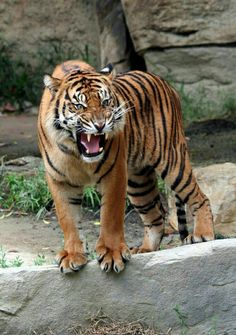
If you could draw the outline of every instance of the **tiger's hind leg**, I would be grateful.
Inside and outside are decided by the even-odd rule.
[[[144,226],[144,238],[141,247],[135,247],[132,249],[132,253],[142,253],[146,252],[155,251],[159,249],[160,245],[164,232],[164,209],[160,201],[160,196],[157,188],[156,181],[156,174],[154,170],[147,167],[139,171],[129,171],[128,182],[128,196],[131,203],[139,213],[142,219]]]
[[[213,215],[211,209],[209,200],[206,196],[201,190],[196,180],[192,170],[187,151],[186,147],[182,147],[182,150],[176,151],[176,155],[178,158],[177,163],[174,167],[169,173],[166,168],[167,173],[164,177],[165,181],[169,184],[171,188],[176,194],[179,200],[181,205],[179,208],[184,204],[188,205],[192,214],[194,218],[194,229],[192,234],[190,234],[184,238],[184,243],[194,243],[207,241],[215,239],[214,238]],[[159,172],[163,178],[163,171],[159,171]],[[185,226],[185,222],[183,226]]]
[[[186,216],[185,205],[178,196],[176,194],[175,201],[177,213],[178,223],[178,228],[181,241],[184,242],[184,241],[189,234],[188,233]]]

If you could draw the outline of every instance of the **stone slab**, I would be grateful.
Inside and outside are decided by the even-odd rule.
[[[232,335],[236,333],[236,239],[227,239],[176,248],[153,253],[138,255],[134,256],[122,274],[118,275],[112,273],[108,274],[101,272],[96,262],[91,262],[79,273],[62,275],[56,267],[47,267],[8,269],[0,270],[0,334],[5,335],[24,335],[34,331],[42,332],[50,329],[58,335],[65,335],[70,333],[68,329],[79,324],[86,325],[87,319],[98,312],[102,308],[103,312],[115,319],[128,320],[141,320],[150,326],[154,325],[159,332],[165,332],[171,327],[173,335],[181,333],[180,319],[175,311],[176,307],[186,318],[189,334],[194,335],[205,335],[216,330],[218,334]]]
[[[157,47],[161,48],[200,45],[212,45],[234,43],[235,39],[236,22],[235,18],[236,14],[236,2],[233,0],[188,0],[184,1],[174,0],[149,0],[145,1],[139,0],[134,1],[126,0],[121,0],[127,25],[135,47],[136,51],[141,52],[144,50]]]

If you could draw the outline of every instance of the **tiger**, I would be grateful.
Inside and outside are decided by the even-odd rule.
[[[161,77],[152,73],[137,70],[116,74],[110,63],[99,71],[81,60],[70,60],[56,66],[52,74],[45,74],[44,79],[45,86],[39,110],[38,121],[38,130],[39,146],[45,167],[45,176],[54,201],[58,221],[64,235],[64,247],[56,256],[60,271],[66,273],[80,270],[88,261],[77,227],[81,212],[81,206],[84,186],[95,184],[101,195],[100,222],[100,232],[95,248],[101,270],[107,272],[112,270],[117,273],[124,270],[126,262],[130,260],[132,254],[150,252],[159,250],[164,231],[165,214],[156,181],[158,175],[169,186],[176,196],[179,231],[182,242],[186,244],[209,241],[214,239],[213,217],[209,200],[201,190],[194,175],[191,165],[183,127],[180,99],[175,89]],[[124,222],[126,195],[139,214],[144,224],[144,236],[142,244],[131,249],[126,244],[124,234]],[[187,205],[194,218],[193,232],[189,234],[186,223],[185,205]]]

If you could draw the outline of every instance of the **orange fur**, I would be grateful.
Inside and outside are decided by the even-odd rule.
[[[180,237],[188,243],[214,239],[212,216],[209,201],[197,185],[189,160],[182,124],[181,108],[177,93],[162,79],[154,75],[138,71],[115,76],[109,71],[98,73],[88,64],[78,61],[69,61],[57,66],[51,77],[47,75],[44,80],[46,86],[41,102],[38,123],[39,144],[46,170],[47,181],[55,203],[59,223],[64,233],[65,242],[64,249],[59,253],[58,260],[61,270],[78,270],[87,262],[76,226],[82,197],[83,186],[96,183],[102,195],[101,218],[101,229],[96,248],[101,270],[121,272],[124,268],[124,261],[130,259],[130,253],[124,238],[124,220],[125,200],[127,185],[129,198],[142,217],[145,227],[145,234],[142,246],[133,249],[133,252],[144,252],[158,250],[164,230],[164,213],[156,186],[156,175],[161,176],[177,194]],[[193,235],[187,235],[184,207],[185,203],[189,206],[196,220]]]

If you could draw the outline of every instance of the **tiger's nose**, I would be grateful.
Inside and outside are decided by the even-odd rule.
[[[98,132],[102,132],[102,130],[103,130],[105,126],[105,122],[103,121],[98,121],[94,123],[94,125]]]

